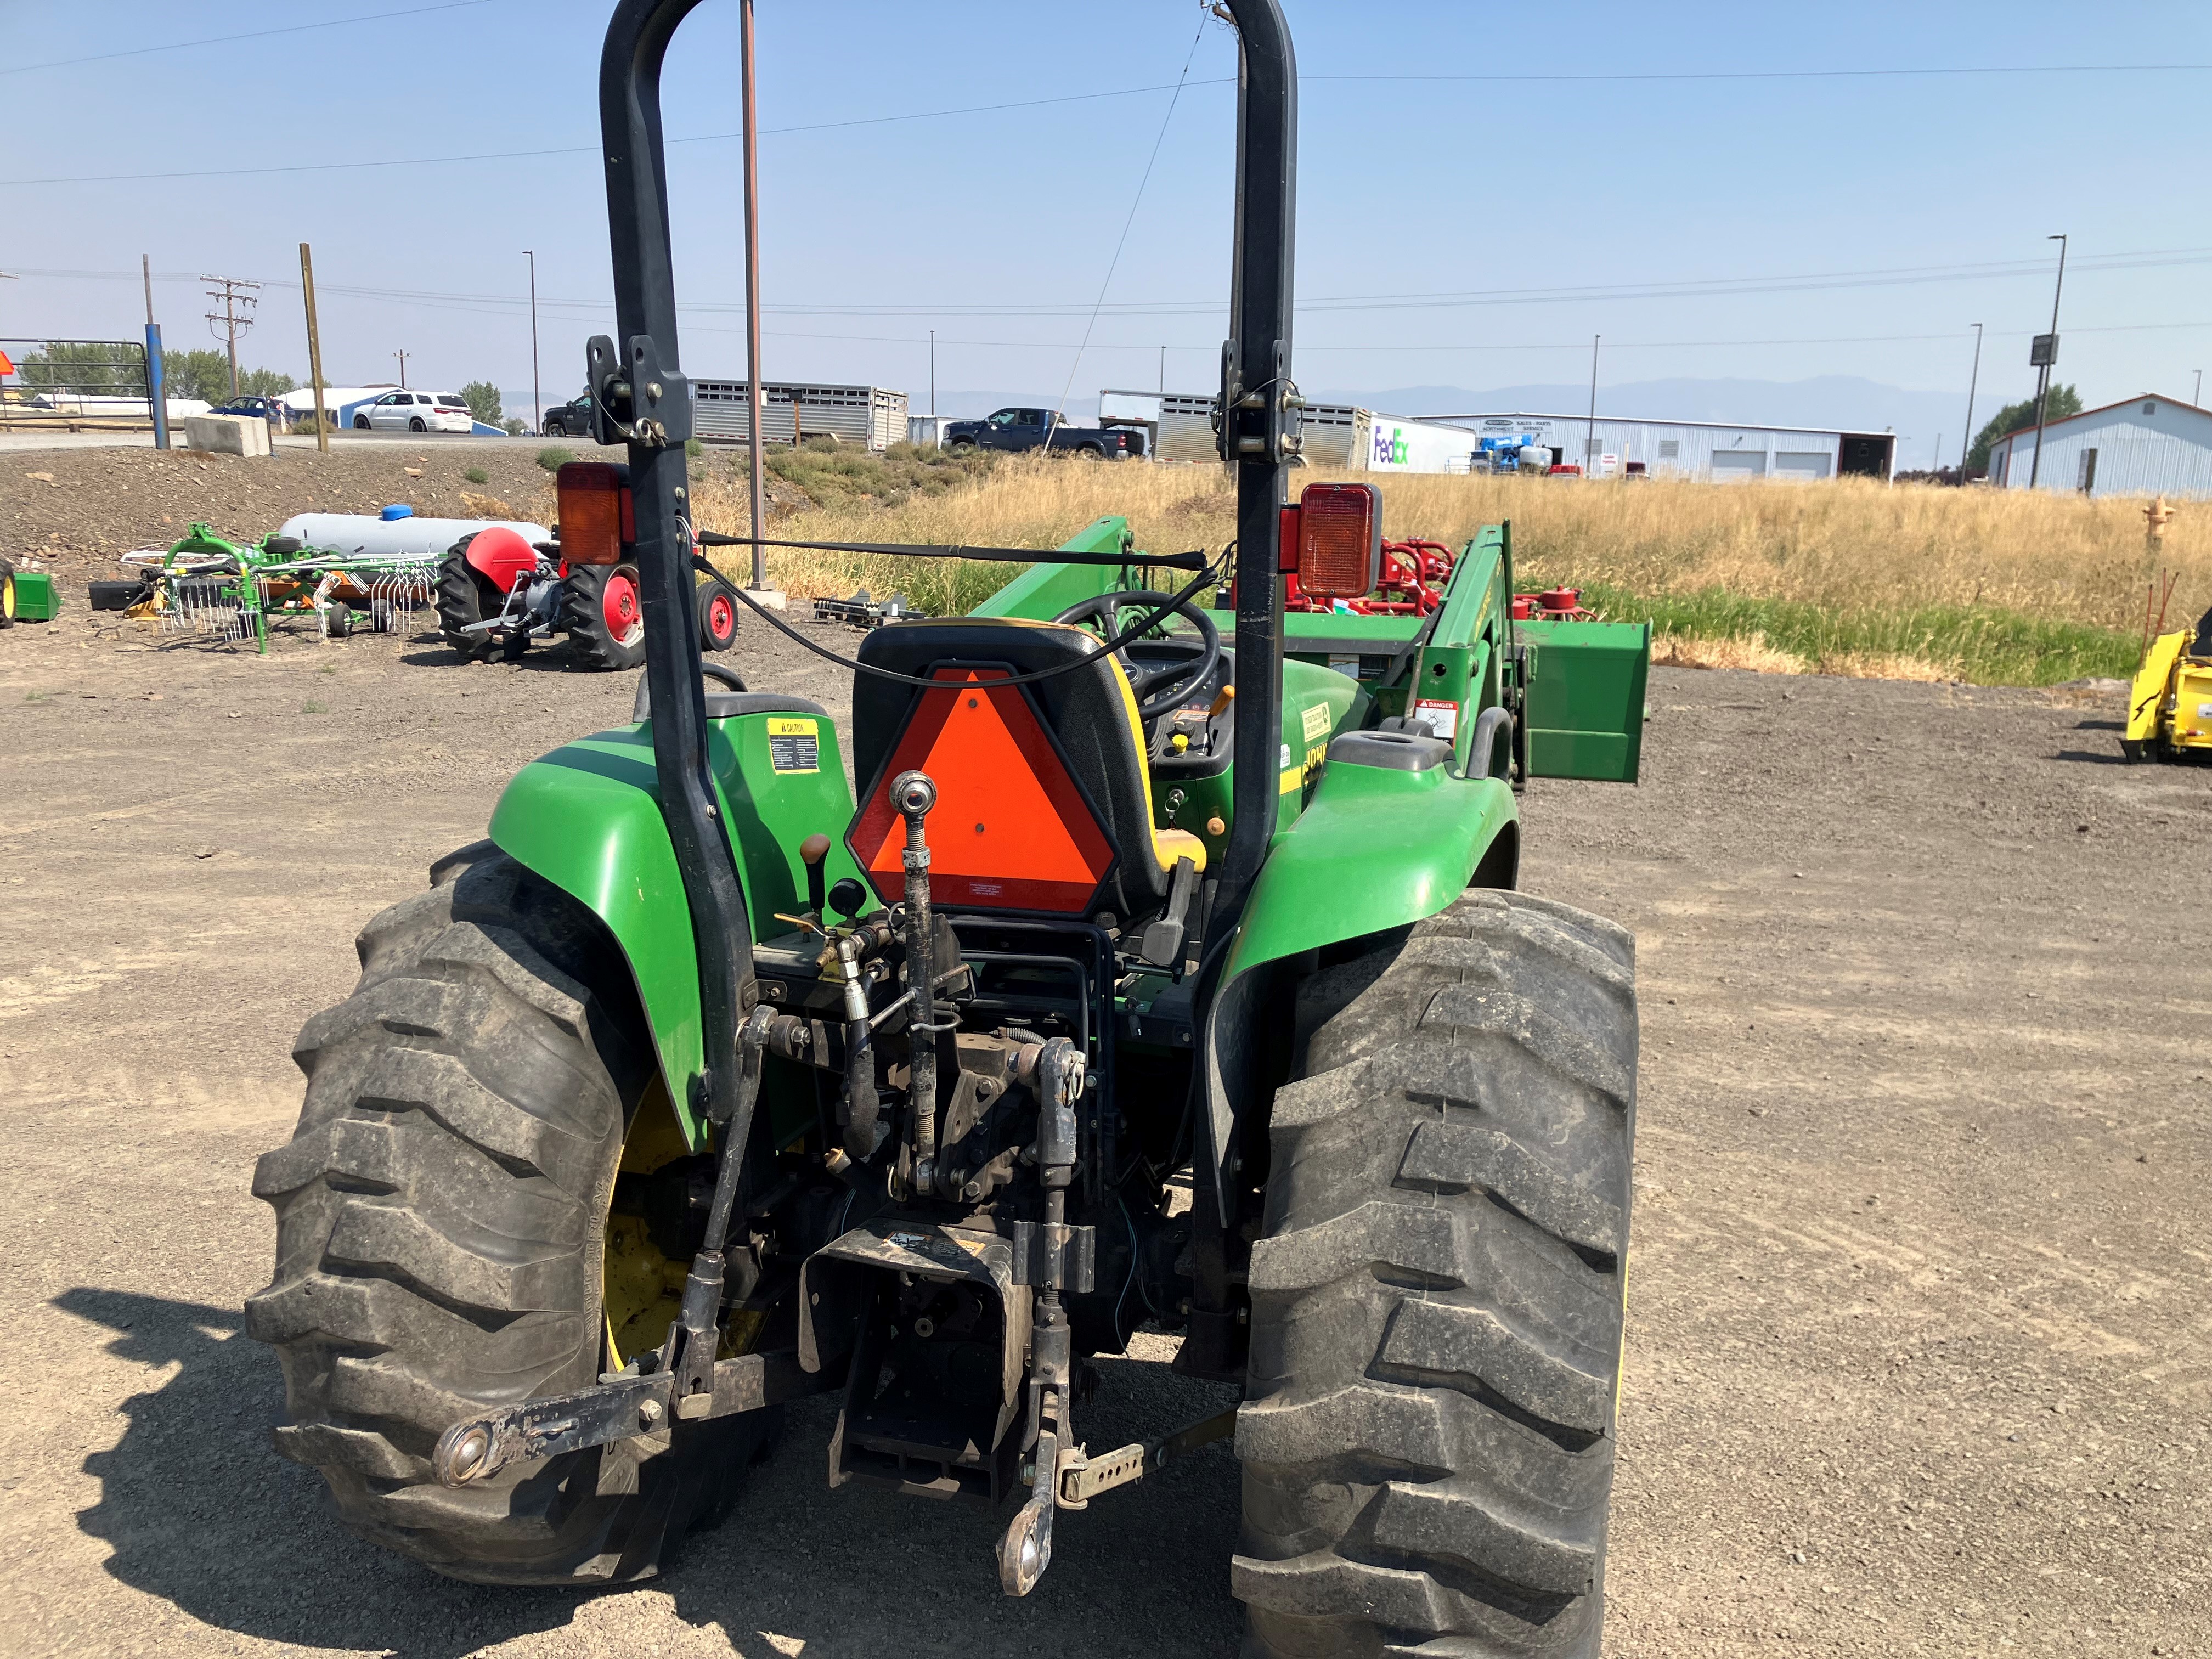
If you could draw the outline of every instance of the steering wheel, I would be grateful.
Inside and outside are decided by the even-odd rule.
[[[1120,631],[1119,617],[1124,611],[1152,611],[1172,605],[1169,615],[1187,618],[1198,629],[1198,641],[1176,641],[1168,642],[1194,653],[1188,662],[1147,670],[1136,669],[1128,660],[1126,647],[1121,653],[1138,700],[1140,720],[1147,724],[1181,705],[1184,699],[1204,684],[1221,659],[1221,634],[1207,611],[1188,600],[1176,605],[1172,595],[1149,590],[1120,590],[1086,599],[1060,612],[1054,620],[1061,623],[1097,623],[1109,638]]]

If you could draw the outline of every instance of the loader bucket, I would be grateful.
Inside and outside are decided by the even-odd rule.
[[[1527,649],[1527,770],[1530,776],[1632,782],[1638,781],[1651,635],[1650,623],[1527,620],[1514,623],[1515,639]]]

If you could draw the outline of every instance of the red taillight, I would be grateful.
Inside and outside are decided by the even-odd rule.
[[[569,563],[607,565],[621,562],[623,544],[635,538],[626,466],[602,462],[572,461],[562,464],[556,474],[562,554]]]
[[[1371,484],[1329,483],[1310,484],[1302,493],[1297,511],[1298,533],[1296,571],[1304,592],[1317,599],[1361,599],[1374,589],[1379,576],[1381,553],[1381,505],[1379,487]]]

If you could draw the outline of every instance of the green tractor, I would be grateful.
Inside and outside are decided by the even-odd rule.
[[[1000,1507],[999,1582],[1025,1595],[1052,1560],[1054,1519],[1229,1435],[1243,1466],[1243,1528],[1221,1551],[1256,1654],[1590,1654],[1598,1647],[1624,1305],[1638,1038],[1632,938],[1614,924],[1515,890],[1523,775],[1635,776],[1645,631],[1587,622],[1516,626],[1503,530],[1470,544],[1427,616],[1283,615],[1288,577],[1311,599],[1367,594],[1377,580],[1377,496],[1364,485],[1319,485],[1285,502],[1302,405],[1289,376],[1296,72],[1278,0],[1229,0],[1243,45],[1234,337],[1224,348],[1220,446],[1238,486],[1235,556],[1146,555],[1111,517],[1054,551],[957,549],[1033,562],[972,615],[882,626],[857,647],[850,725],[701,659],[684,446],[693,404],[678,362],[658,102],[664,48],[696,0],[622,0],[604,48],[601,98],[620,334],[587,349],[598,436],[627,445],[630,538],[615,553],[638,571],[649,650],[633,722],[559,747],[512,781],[489,828],[362,933],[360,986],[300,1034],[307,1102],[294,1140],[259,1161],[253,1186],[279,1215],[275,1279],[248,1303],[249,1330],[280,1350],[290,1408],[279,1449],[319,1470],[353,1529],[453,1577],[489,1583],[603,1585],[649,1577],[686,1532],[727,1516],[790,1400],[832,1395],[830,1486],[863,1484]],[[1115,1449],[1085,1438],[1096,1355],[1123,1352],[1139,1322],[1180,1334],[1179,1370],[1242,1387],[1236,1409]],[[1200,598],[1233,574],[1233,633]]]

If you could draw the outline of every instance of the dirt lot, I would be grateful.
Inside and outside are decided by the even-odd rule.
[[[1639,931],[1646,1036],[1630,1346],[1611,1577],[1613,1654],[2112,1655],[2206,1652],[2212,1325],[2204,1310],[2212,995],[2182,957],[2202,944],[2212,771],[2118,767],[2110,708],[2039,694],[1659,670],[1641,787],[1539,784],[1528,795],[1528,887],[1613,915]],[[290,643],[269,659],[93,626],[79,602],[58,623],[0,635],[0,1257],[17,1430],[0,1441],[0,1652],[199,1653],[1231,1655],[1239,1620],[1226,1589],[1237,1471],[1220,1448],[1060,1522],[1057,1564],[1030,1601],[1000,1597],[981,1515],[823,1488],[828,1407],[803,1407],[731,1522],[649,1587],[592,1597],[463,1587],[356,1543],[328,1517],[316,1479],[269,1448],[282,1399],[273,1358],[240,1334],[240,1304],[269,1271],[271,1218],[246,1192],[253,1158],[288,1136],[300,1092],[286,1050],[301,1022],[350,987],[354,931],[482,826],[502,779],[557,739],[621,717],[632,679],[568,672],[559,653],[466,669],[435,644]],[[1157,1338],[1144,1356],[1113,1364],[1085,1430],[1094,1446],[1205,1408],[1206,1392],[1170,1376]],[[842,700],[828,671],[750,629],[737,659],[754,681]],[[391,493],[366,475],[347,502]]]

